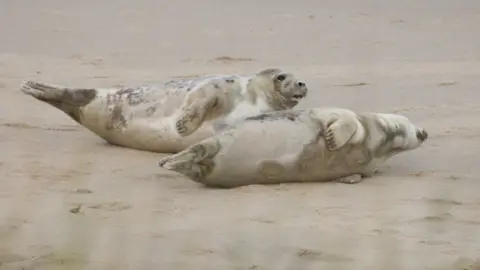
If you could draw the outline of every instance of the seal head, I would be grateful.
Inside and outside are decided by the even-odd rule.
[[[418,148],[428,139],[428,132],[423,128],[419,127],[415,125],[406,117],[402,115],[396,114],[378,114],[378,120],[384,132],[385,136],[383,140],[390,142],[385,145],[383,151],[394,154]]]
[[[273,83],[273,93],[265,93],[269,96],[269,100],[275,101],[276,104],[279,104],[275,107],[283,107],[280,109],[290,109],[296,106],[300,101],[306,97],[308,93],[308,89],[307,84],[303,81],[298,79],[291,73],[283,71],[279,69],[271,68],[273,69],[266,69],[260,72],[258,78],[268,77],[270,82]]]

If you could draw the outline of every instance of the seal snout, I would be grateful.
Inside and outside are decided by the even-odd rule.
[[[296,84],[298,90],[292,95],[292,98],[296,100],[304,99],[307,94],[308,89],[306,83],[302,81],[297,81]]]
[[[428,138],[428,134],[426,130],[422,129],[418,129],[416,133],[417,138],[422,142],[426,140]]]

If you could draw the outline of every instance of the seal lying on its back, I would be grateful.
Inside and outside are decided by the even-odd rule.
[[[367,113],[356,113],[347,109],[333,108],[315,108],[307,110],[289,110],[265,113],[250,117],[232,127],[219,130],[218,134],[193,145],[181,152],[164,158],[159,161],[159,166],[183,174],[192,180],[209,186],[230,187],[253,184],[275,184],[289,182],[306,182],[337,181],[347,183],[359,183],[362,177],[372,176],[378,164],[398,153],[418,148],[429,136],[424,129],[415,126],[406,117],[395,114]]]
[[[303,98],[307,95],[307,85],[293,75],[278,69],[266,69],[250,76],[234,74],[228,75],[209,75],[168,81],[162,87],[146,86],[131,88],[102,88],[94,89],[66,88],[38,82],[28,81],[22,84],[21,91],[63,111],[80,124],[112,144],[131,148],[156,152],[175,153],[212,135],[214,126],[230,125],[241,119],[264,112],[293,108]]]

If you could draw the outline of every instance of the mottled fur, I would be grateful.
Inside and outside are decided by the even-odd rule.
[[[159,161],[159,166],[183,174],[192,180],[209,186],[230,187],[253,184],[275,184],[289,182],[311,182],[334,181],[346,183],[359,183],[362,178],[372,176],[380,163],[398,153],[415,149],[421,146],[428,136],[425,130],[414,125],[405,117],[397,114],[367,113],[357,113],[350,110],[337,108],[316,108],[307,110],[288,110],[265,113],[247,118],[242,122],[224,129],[216,135],[194,145],[177,154],[166,157]]]
[[[157,152],[175,153],[214,134],[214,126],[230,125],[246,117],[265,112],[293,108],[307,93],[307,86],[292,75],[277,69],[266,69],[252,75],[241,75],[237,74],[223,75],[216,74],[187,78],[180,78],[168,81],[158,86],[146,86],[119,88],[76,89],[30,81],[23,83],[21,89],[24,93],[49,104],[63,111],[80,124],[112,144],[132,148]]]

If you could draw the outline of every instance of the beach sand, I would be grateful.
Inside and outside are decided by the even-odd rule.
[[[5,0],[0,6],[0,269],[58,270],[63,269],[318,269],[462,269],[467,261],[480,258],[480,80],[480,1],[414,0],[397,1],[375,0],[222,1],[214,0],[188,0],[22,1]],[[429,131],[429,140],[422,148],[394,157],[381,167],[380,174],[357,185],[322,183],[251,186],[227,190],[209,189],[157,167],[157,162],[162,155],[111,146],[58,110],[21,93],[18,87],[23,80],[30,79],[77,87],[92,87],[154,83],[168,77],[209,73],[251,73],[267,67],[277,67],[291,71],[309,83],[309,97],[299,107],[338,106],[361,110],[402,113]]]

